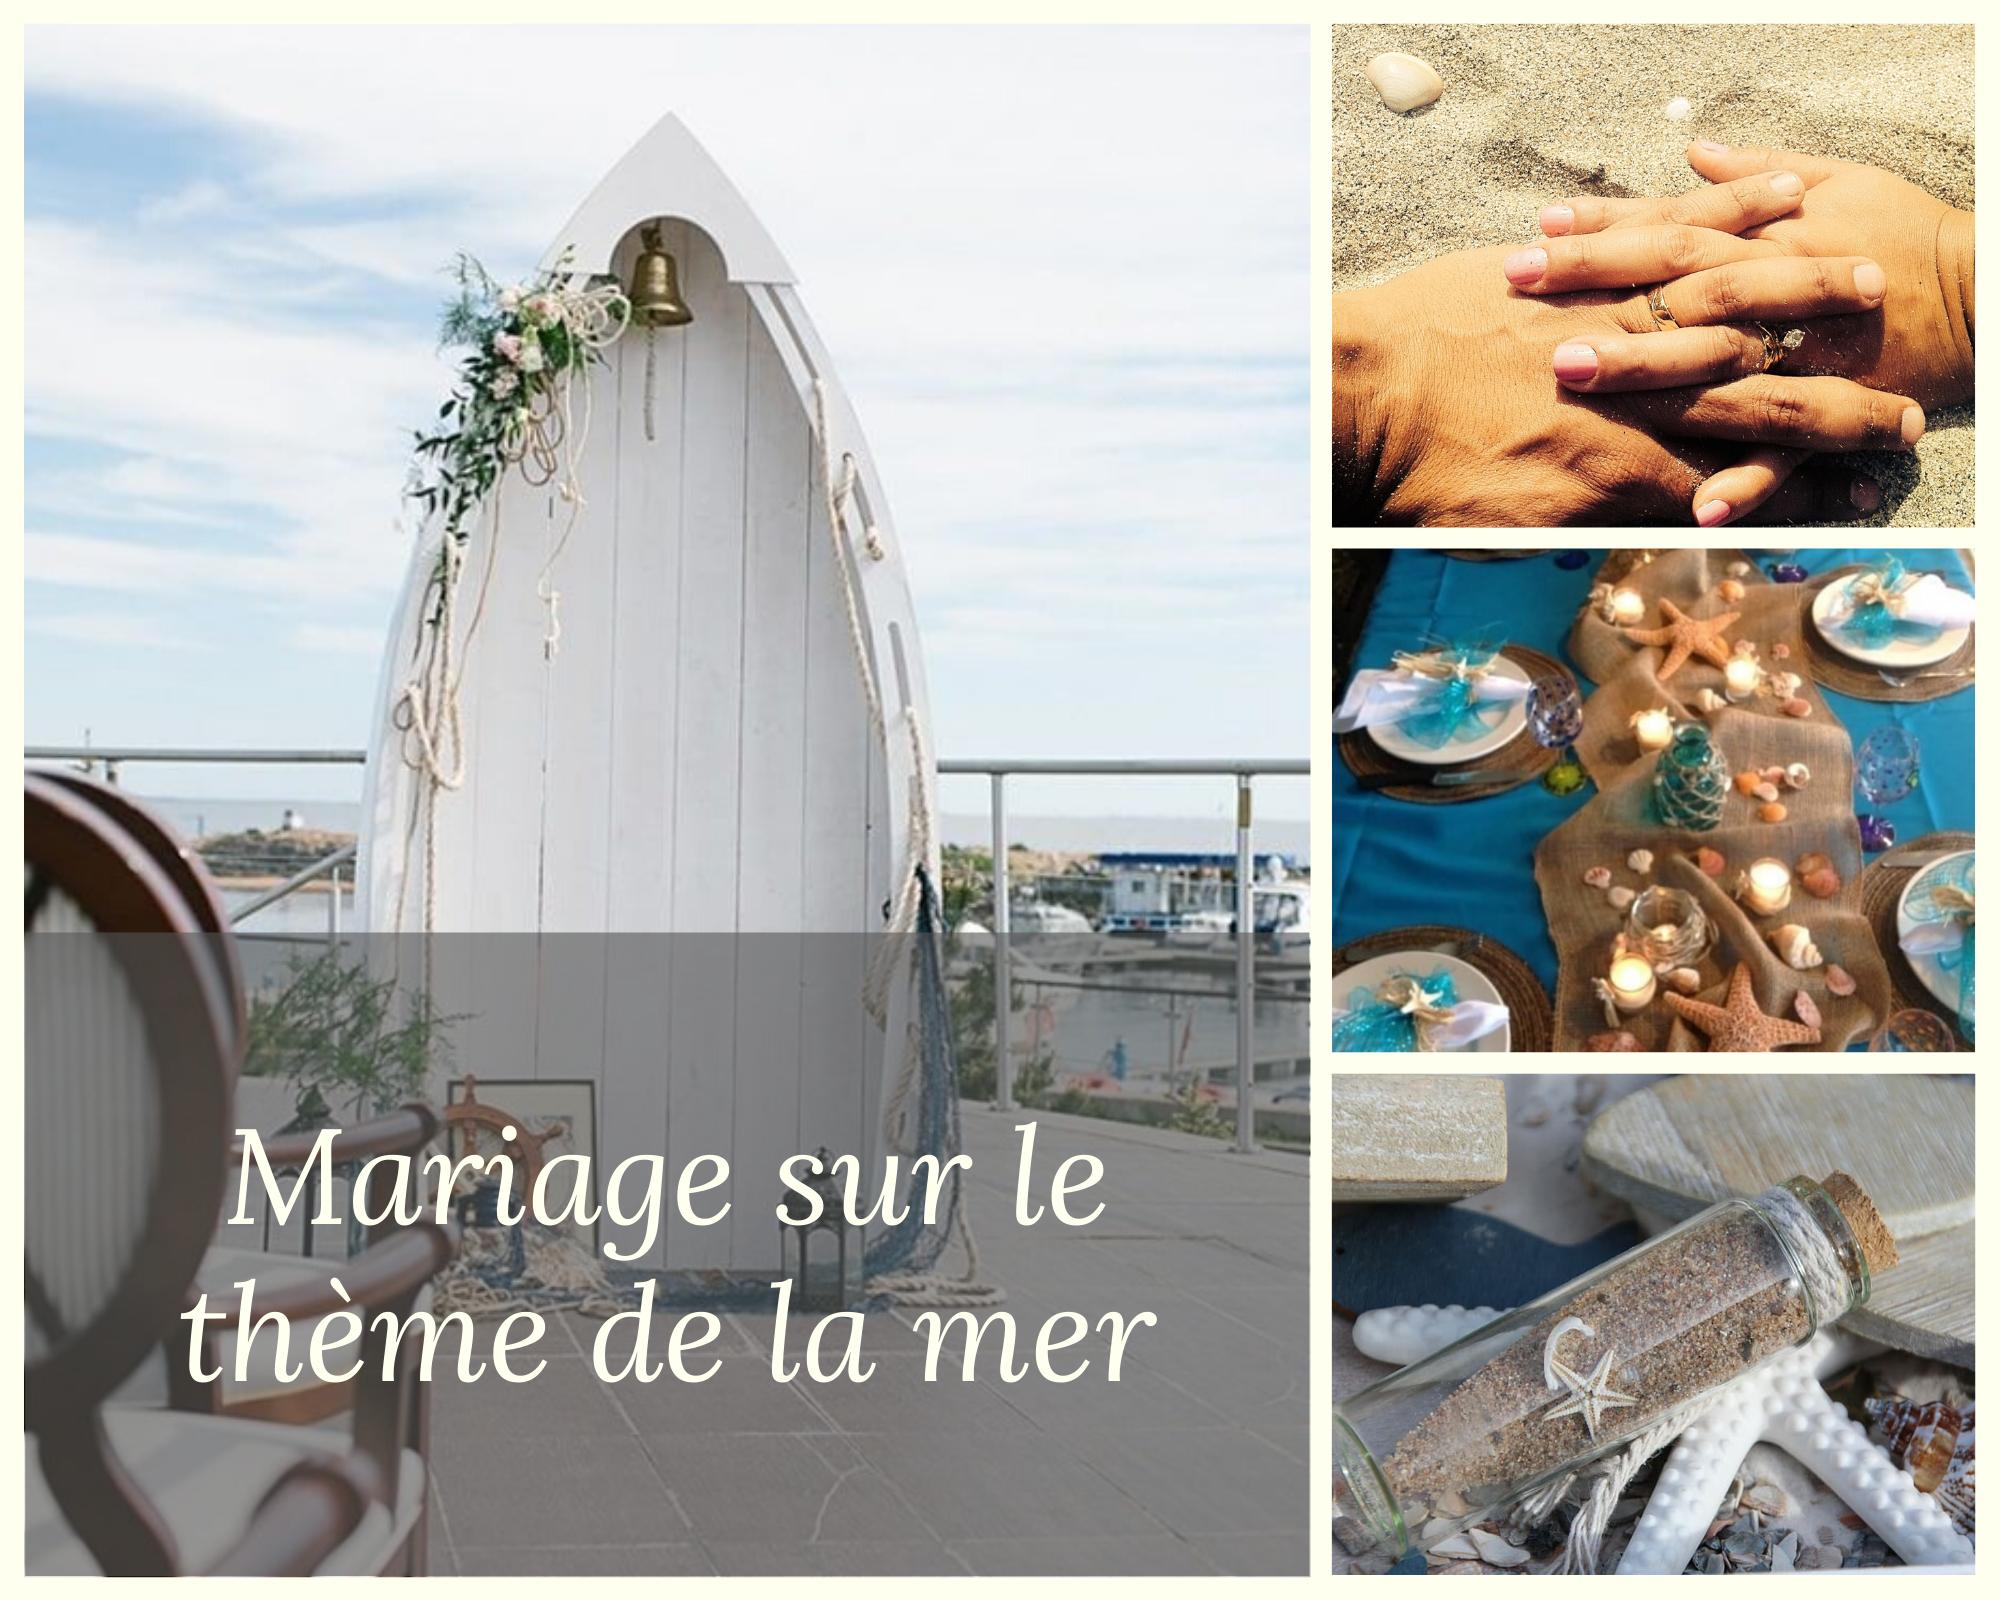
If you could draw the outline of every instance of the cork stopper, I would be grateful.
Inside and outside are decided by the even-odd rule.
[[[1823,1180],[1822,1186],[1845,1217],[1865,1255],[1871,1276],[1895,1266],[1900,1258],[1895,1238],[1872,1201],[1855,1179],[1843,1172],[1834,1172]]]

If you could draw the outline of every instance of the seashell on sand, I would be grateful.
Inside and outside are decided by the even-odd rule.
[[[1767,823],[1775,823],[1784,821],[1788,814],[1787,806],[1773,799],[1760,805],[1758,809],[1759,819]]]
[[[1772,931],[1768,936],[1775,953],[1793,970],[1806,970],[1820,966],[1823,961],[1822,953],[1811,941],[1809,930],[1798,924],[1786,924]]]
[[[1677,967],[1667,974],[1667,982],[1676,992],[1690,996],[1698,993],[1701,987],[1701,976],[1697,969],[1690,967]]]
[[[1642,875],[1650,874],[1654,861],[1654,854],[1651,850],[1641,847],[1630,852],[1627,858],[1627,865],[1633,871]]]
[[[1406,113],[1430,104],[1444,93],[1444,82],[1430,65],[1416,56],[1400,52],[1385,52],[1374,57],[1367,63],[1366,74],[1385,105],[1397,113]]]
[[[1641,1048],[1636,1038],[1630,1031],[1605,1031],[1589,1036],[1586,1041],[1586,1050],[1593,1052],[1616,1052],[1637,1051]]]
[[[1840,965],[1828,963],[1825,970],[1825,980],[1829,992],[1836,996],[1843,997],[1850,996],[1856,992],[1857,984],[1855,979]]]
[[[1822,1026],[1822,1016],[1817,1005],[1808,993],[1802,990],[1794,996],[1793,1008],[1798,1020],[1807,1026],[1816,1029]]]
[[[1611,869],[1602,865],[1588,868],[1583,875],[1583,881],[1586,886],[1598,889],[1605,889],[1610,886],[1612,878]]]
[[[1909,1475],[1919,1491],[1931,1494],[1961,1532],[1971,1535],[1974,1528],[1974,1405],[1955,1408],[1941,1402],[1918,1404],[1903,1399],[1870,1399],[1864,1402],[1870,1434]]]
[[[1720,878],[1726,869],[1726,858],[1718,851],[1710,847],[1700,847],[1695,853],[1695,861],[1699,869],[1706,875],[1712,878]]]
[[[1636,891],[1626,886],[1618,885],[1610,888],[1607,892],[1607,900],[1614,909],[1622,912],[1630,906],[1636,897]]]

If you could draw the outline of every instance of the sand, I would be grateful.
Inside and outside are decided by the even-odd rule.
[[[1789,148],[1884,166],[1960,208],[1974,206],[1974,58],[1971,26],[1569,26],[1416,25],[1335,26],[1333,70],[1333,285],[1337,290],[1374,283],[1452,249],[1538,239],[1538,208],[1570,194],[1674,194],[1699,184],[1682,153],[1694,138]],[[1973,524],[1974,415],[1968,406],[1935,410],[1913,459],[1880,455],[1856,457],[1885,487],[1877,525],[1956,528]],[[1390,49],[1427,59],[1445,81],[1443,99],[1408,116],[1388,112],[1363,73],[1368,59]],[[1688,120],[1671,121],[1663,109],[1678,96],[1694,105]]]

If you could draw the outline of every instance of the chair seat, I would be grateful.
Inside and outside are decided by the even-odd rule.
[[[172,1532],[182,1572],[199,1573],[211,1569],[240,1540],[259,1502],[282,1474],[299,1461],[318,1456],[346,1457],[354,1448],[345,1435],[313,1429],[159,1411],[110,1408],[102,1416],[114,1453]],[[385,1506],[371,1505],[359,1527],[319,1568],[320,1574],[377,1575],[389,1568],[421,1512],[426,1490],[424,1462],[413,1452],[405,1451],[394,1518]],[[34,1440],[27,1440],[25,1565],[29,1575],[97,1573],[95,1559],[64,1519],[44,1481]]]

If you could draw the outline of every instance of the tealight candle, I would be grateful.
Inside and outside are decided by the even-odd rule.
[[[1792,889],[1792,873],[1785,863],[1774,858],[1762,858],[1752,863],[1747,871],[1740,896],[1742,904],[1761,916],[1784,910],[1790,904]]]
[[[1724,669],[1725,691],[1730,701],[1740,701],[1755,694],[1762,676],[1762,670],[1755,661],[1747,657],[1737,656],[1732,658]]]
[[[1653,964],[1642,956],[1622,955],[1612,961],[1609,971],[1609,983],[1613,1002],[1619,1011],[1634,1012],[1642,1009],[1652,1001],[1656,992],[1656,980]]]
[[[1619,588],[1613,592],[1610,598],[1610,608],[1613,622],[1622,625],[1630,625],[1639,622],[1645,614],[1645,602],[1637,592],[1629,588]]]
[[[1673,741],[1674,726],[1670,713],[1664,708],[1656,708],[1635,714],[1631,721],[1639,749],[1646,752],[1654,752],[1665,749]]]

